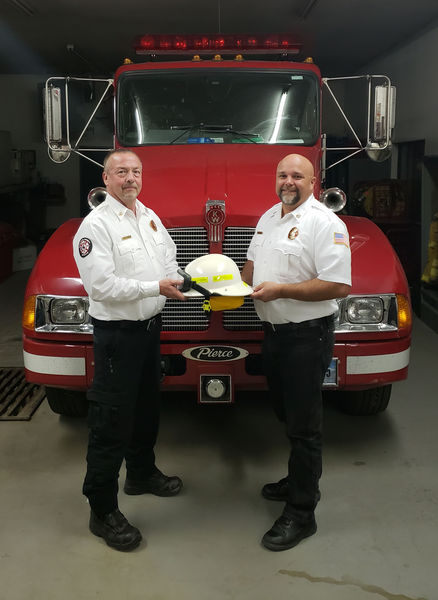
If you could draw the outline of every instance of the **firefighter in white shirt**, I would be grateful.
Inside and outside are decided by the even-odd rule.
[[[334,342],[334,313],[337,307],[335,298],[347,296],[351,285],[351,261],[348,233],[345,225],[335,214],[313,197],[315,178],[312,163],[302,156],[291,153],[279,162],[276,175],[276,192],[281,201],[266,212],[260,219],[248,250],[247,259],[242,272],[242,279],[254,287],[253,299],[264,329],[263,362],[274,410],[285,426],[291,447],[288,465],[288,475],[278,482],[265,484],[261,494],[268,499],[284,501],[285,507],[281,515],[262,539],[262,544],[270,550],[283,550],[293,547],[304,538],[316,532],[315,509],[320,497],[319,482],[322,470],[322,403],[321,386],[332,355]]]
[[[124,490],[127,494],[150,493],[161,496],[173,496],[181,490],[182,482],[179,477],[165,475],[156,467],[154,451],[159,422],[160,344],[161,313],[166,298],[185,299],[177,287],[183,282],[177,274],[176,247],[157,215],[137,200],[142,184],[142,166],[137,154],[120,148],[109,153],[105,159],[103,177],[107,192],[106,199],[83,220],[73,240],[73,252],[82,281],[89,296],[89,310],[94,328],[94,351],[95,373],[92,387],[89,393],[89,438],[86,475],[83,490],[89,501],[91,510],[89,527],[92,533],[103,538],[108,545],[118,550],[128,551],[138,546],[142,538],[138,529],[132,526],[118,509],[118,478],[121,465],[125,458],[127,474]]]

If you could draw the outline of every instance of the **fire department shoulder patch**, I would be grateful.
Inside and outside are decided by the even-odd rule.
[[[296,238],[298,236],[299,232],[298,228],[297,227],[293,227],[289,232],[288,235],[288,239],[292,240]]]
[[[79,245],[78,247],[80,256],[83,258],[90,254],[92,250],[93,245],[91,240],[87,238],[83,238],[79,241]]]

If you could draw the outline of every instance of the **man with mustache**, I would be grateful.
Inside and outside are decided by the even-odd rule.
[[[288,475],[277,482],[267,484],[261,489],[264,498],[286,502],[282,514],[262,538],[262,545],[271,550],[285,550],[293,547],[304,538],[316,533],[315,508],[320,498],[319,481],[322,470],[322,407],[321,386],[332,355],[334,342],[334,322],[333,315],[337,308],[336,298],[348,296],[351,283],[351,263],[348,233],[345,225],[336,215],[313,197],[315,178],[312,164],[303,156],[292,154],[282,159],[278,165],[276,176],[276,192],[281,202],[275,205],[260,218],[247,253],[248,260],[242,270],[242,279],[254,287],[255,307],[264,327],[263,362],[274,410],[285,426],[290,445]]]
[[[73,252],[84,287],[89,296],[89,311],[94,329],[94,380],[89,394],[89,437],[86,474],[82,491],[89,500],[91,512],[89,526],[92,533],[104,539],[109,546],[122,551],[129,551],[138,546],[142,538],[140,531],[131,525],[118,508],[118,478],[121,465],[125,458],[127,474],[124,490],[127,494],[151,493],[160,496],[174,496],[183,488],[181,478],[165,476],[156,466],[154,450],[159,422],[160,342],[161,314],[166,298],[186,299],[176,287],[182,282],[177,274],[176,247],[157,215],[136,199],[142,188],[142,164],[137,155],[130,150],[116,149],[105,156],[103,178],[107,192],[106,199],[83,220],[73,241]]]

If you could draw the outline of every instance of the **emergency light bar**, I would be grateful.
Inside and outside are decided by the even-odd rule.
[[[167,54],[202,53],[213,53],[220,52],[226,54],[234,53],[273,54],[284,53],[298,55],[302,46],[292,34],[262,34],[252,35],[246,34],[242,35],[234,34],[196,34],[184,35],[149,34],[139,37],[133,46],[137,54]]]

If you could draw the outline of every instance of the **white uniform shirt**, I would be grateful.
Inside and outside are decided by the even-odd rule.
[[[159,313],[164,307],[165,297],[159,294],[159,281],[165,277],[177,278],[176,246],[158,216],[150,209],[136,200],[136,215],[122,204],[108,194],[106,200],[85,217],[73,240],[73,253],[85,289],[89,296],[89,312],[91,316],[101,320],[146,320]]]
[[[248,260],[254,261],[253,287],[267,280],[278,283],[297,283],[316,278],[325,281],[341,283],[351,285],[351,258],[347,228],[343,222],[329,209],[311,195],[304,203],[291,212],[281,217],[282,203],[278,203],[261,216],[247,253]],[[337,308],[336,300],[309,301],[281,298],[269,302],[255,301],[255,307],[260,320],[275,323],[300,322],[333,314]]]

